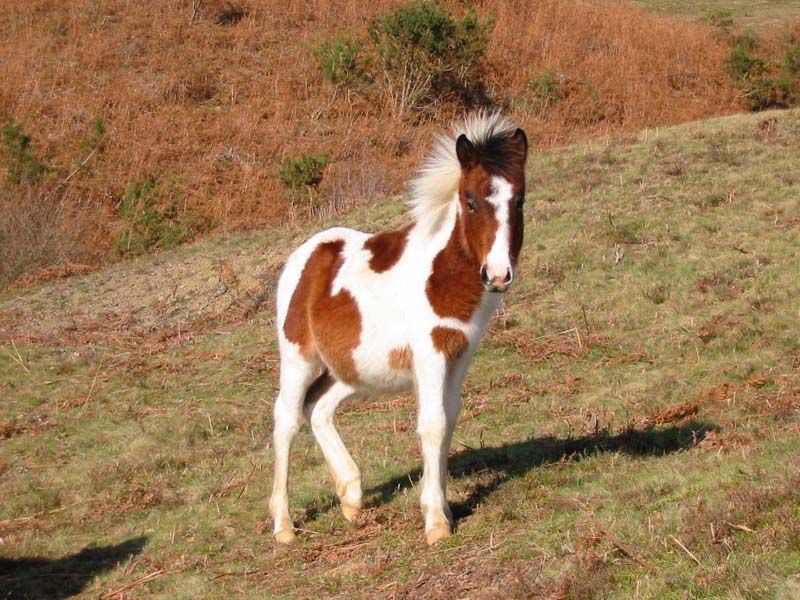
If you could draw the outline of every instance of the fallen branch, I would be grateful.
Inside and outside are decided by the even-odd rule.
[[[750,533],[755,533],[755,530],[743,525],[734,524],[734,523],[727,521],[725,521],[726,524],[731,527],[738,530],[744,531]]]
[[[674,536],[670,535],[671,539],[695,562],[698,566],[702,566],[702,564],[696,556],[678,539]]]
[[[646,562],[632,550],[621,542],[600,524],[595,521],[594,525],[596,529],[606,537],[617,550],[627,558],[635,562],[641,566],[646,566]]]
[[[83,503],[83,501],[78,501],[71,504],[55,509],[40,512],[33,515],[8,519],[0,520],[0,530],[4,529],[4,528],[27,522],[49,515],[58,513]]]
[[[132,588],[143,584],[165,575],[176,573],[176,570],[158,570],[116,589],[101,595],[100,599],[111,598],[119,594]]]

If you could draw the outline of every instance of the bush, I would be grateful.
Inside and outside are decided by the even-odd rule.
[[[286,157],[281,162],[278,174],[281,181],[289,188],[293,190],[297,190],[310,187],[317,187],[323,178],[325,168],[333,161],[327,154],[304,154],[297,158]]]
[[[743,90],[752,111],[757,111],[772,108],[786,108],[800,103],[800,83],[797,76],[800,71],[800,45],[786,48],[784,59],[781,64],[770,62],[755,54],[759,47],[758,41],[750,33],[735,37],[732,49],[726,62],[726,71]]]
[[[758,46],[758,41],[750,34],[743,34],[735,39],[733,46],[726,62],[726,69],[729,75],[741,82],[751,81],[763,76],[768,70],[766,62],[754,54]]]
[[[174,189],[164,190],[155,178],[130,182],[120,205],[120,210],[125,226],[115,241],[115,249],[120,255],[130,256],[142,254],[155,249],[167,249],[192,239],[199,220],[186,211],[182,215],[179,210],[179,199]],[[171,197],[164,209],[159,208],[161,197],[166,192]]]
[[[387,95],[396,112],[401,112],[408,108],[417,108],[443,97],[454,94],[463,97],[483,87],[480,65],[488,44],[491,22],[481,22],[471,10],[460,20],[454,19],[450,12],[436,1],[419,0],[405,6],[400,7],[383,17],[372,22],[369,32],[375,48],[386,86]]]
[[[366,82],[368,78],[362,66],[361,52],[363,48],[361,42],[342,36],[325,42],[316,49],[315,54],[325,78],[335,84],[355,85]]]
[[[31,137],[23,132],[21,128],[11,120],[3,126],[2,131],[3,150],[7,160],[8,177],[14,184],[34,184],[39,182],[48,168],[34,156],[31,149]]]
[[[800,44],[797,44],[786,47],[784,62],[784,68],[788,74],[794,77],[800,77]]]
[[[542,111],[555,105],[564,98],[563,79],[556,70],[551,68],[540,75],[529,80],[528,84],[528,88],[533,96],[537,108]]]

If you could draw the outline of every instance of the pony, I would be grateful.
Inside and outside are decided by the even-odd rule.
[[[337,226],[312,236],[288,257],[277,287],[277,323],[280,357],[280,388],[274,406],[274,479],[270,506],[276,542],[290,543],[295,537],[288,504],[288,476],[290,445],[305,416],[330,469],[345,518],[352,521],[362,506],[361,474],[334,426],[335,410],[350,397],[415,389],[418,403],[417,427],[423,463],[420,502],[428,545],[450,536],[453,520],[445,495],[448,451],[461,405],[461,385],[480,340],[514,277],[523,238],[523,208],[525,197],[525,166],[528,148],[526,133],[497,112],[469,114],[450,136],[440,135],[416,178],[411,182],[410,213],[412,223],[398,230],[371,234]]]

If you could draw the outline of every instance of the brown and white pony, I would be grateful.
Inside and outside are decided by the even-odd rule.
[[[276,541],[287,543],[295,538],[288,503],[288,470],[290,445],[304,414],[329,465],[345,518],[352,520],[362,505],[360,473],[333,424],[337,405],[351,396],[415,388],[418,396],[418,426],[424,465],[420,501],[429,545],[450,535],[452,518],[445,494],[448,450],[460,408],[462,381],[489,321],[512,282],[522,242],[527,135],[498,113],[480,113],[469,116],[452,137],[441,137],[412,186],[410,205],[413,223],[399,230],[373,234],[337,227],[316,234],[290,255],[277,287],[277,320],[280,354],[280,390],[274,408],[274,485],[270,503]]]

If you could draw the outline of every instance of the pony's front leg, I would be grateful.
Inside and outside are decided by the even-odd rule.
[[[451,532],[450,511],[446,501],[445,484],[447,473],[447,461],[449,441],[447,412],[445,408],[445,382],[447,365],[439,355],[420,361],[416,367],[417,389],[419,405],[417,431],[420,438],[423,463],[423,476],[421,484],[420,504],[425,522],[426,543],[431,544],[449,536]]]

